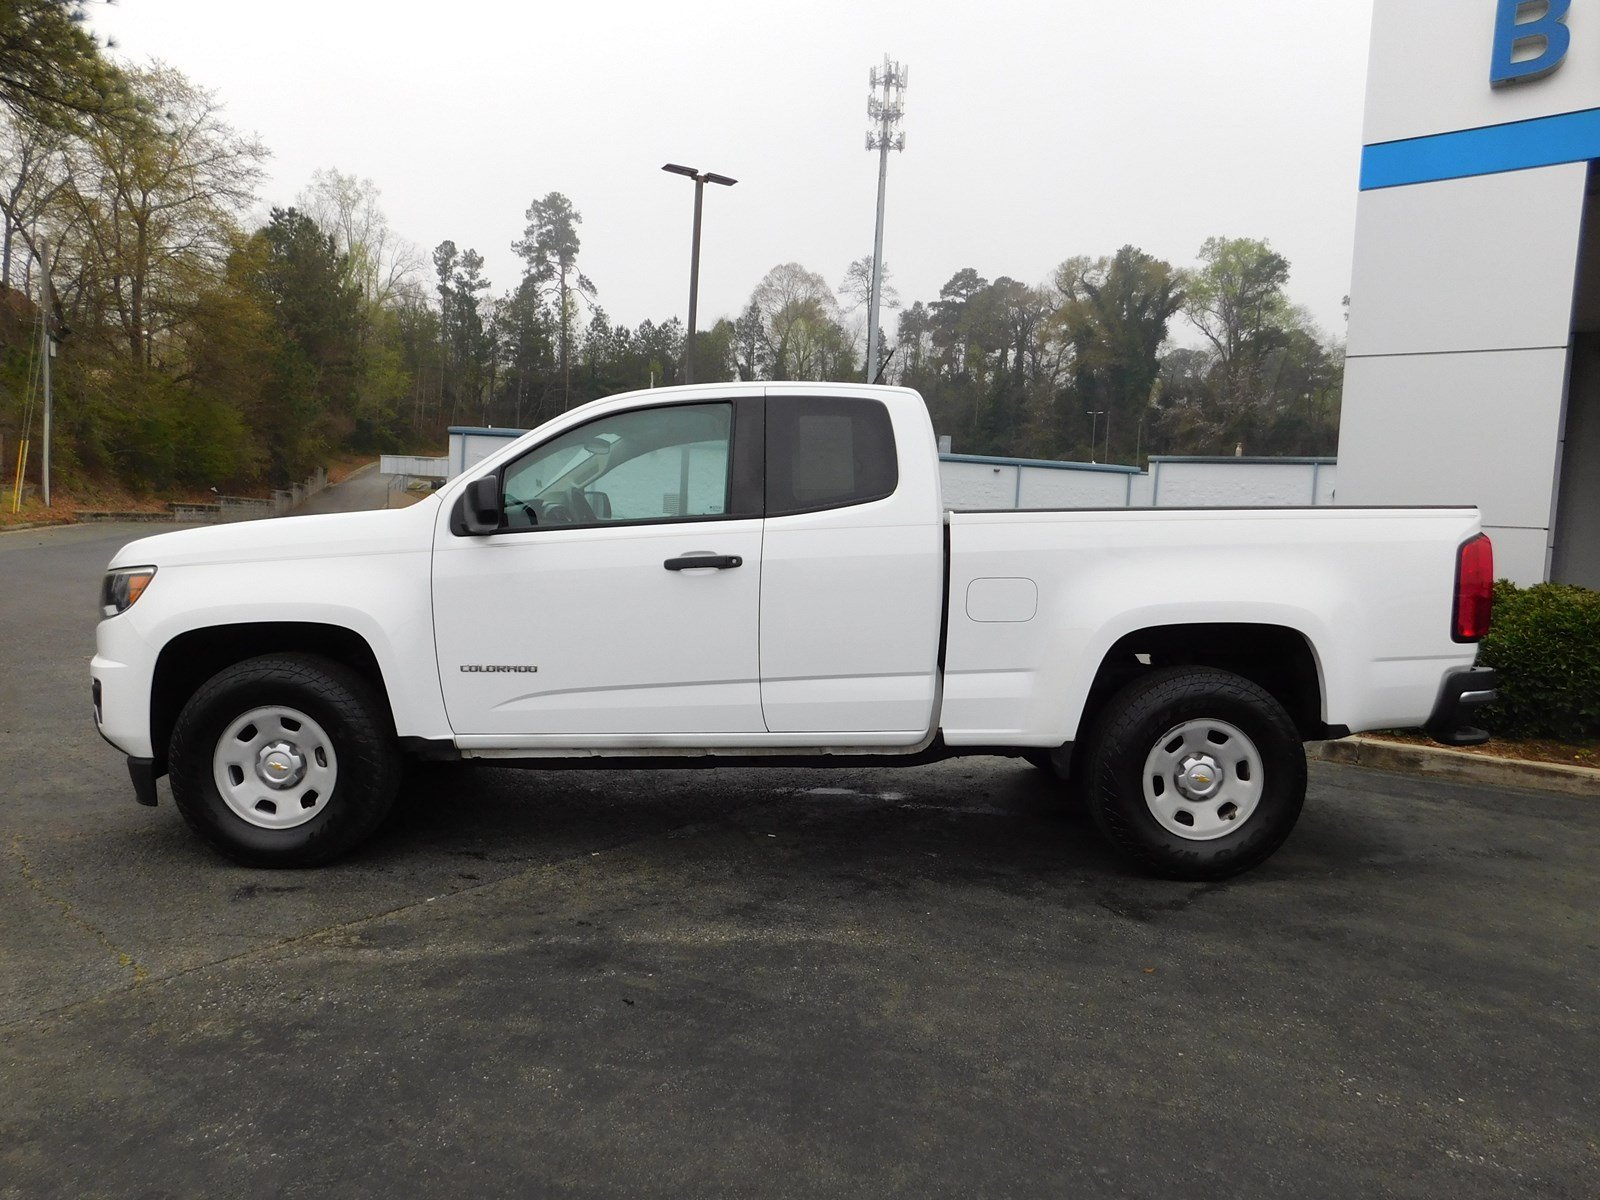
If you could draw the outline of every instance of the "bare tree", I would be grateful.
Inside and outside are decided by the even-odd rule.
[[[850,264],[837,292],[851,302],[844,307],[845,313],[851,313],[871,302],[873,258],[869,255],[855,260]],[[880,282],[880,304],[893,310],[900,306],[898,291],[889,282],[892,272],[885,261]]]
[[[853,340],[840,324],[838,306],[825,278],[793,262],[776,265],[758,284],[750,299],[762,320],[773,379],[824,379],[843,375],[846,356],[853,355]]]
[[[316,170],[297,198],[296,207],[334,237],[336,246],[347,256],[370,304],[382,306],[388,303],[405,284],[420,276],[424,264],[420,250],[394,233],[379,203],[381,191],[372,181],[330,168]]]
[[[64,188],[64,166],[61,155],[66,138],[61,131],[24,118],[14,117],[8,119],[0,118],[0,215],[5,226],[0,241],[0,287],[11,287],[16,238],[20,238],[29,252],[36,252],[31,231]]]

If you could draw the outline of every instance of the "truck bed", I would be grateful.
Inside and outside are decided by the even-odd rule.
[[[950,603],[941,726],[951,745],[1005,742],[1046,746],[1074,739],[1095,670],[1113,649],[1143,631],[1171,625],[1264,626],[1293,631],[1311,646],[1320,678],[1324,724],[1353,731],[1413,724],[1431,709],[1446,672],[1473,663],[1475,646],[1451,640],[1452,580],[1458,546],[1478,531],[1478,513],[1471,507],[1397,508],[1241,508],[952,511],[948,514]]]

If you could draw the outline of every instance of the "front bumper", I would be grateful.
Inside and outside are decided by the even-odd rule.
[[[96,726],[102,737],[127,756],[155,759],[157,752],[151,741],[150,704],[153,671],[156,655],[139,631],[130,612],[100,621],[96,633],[96,653],[90,663]]]
[[[1450,671],[1445,677],[1437,702],[1424,728],[1429,736],[1441,744],[1452,746],[1478,745],[1489,740],[1490,733],[1469,723],[1477,710],[1496,700],[1497,674],[1492,668],[1473,667]]]

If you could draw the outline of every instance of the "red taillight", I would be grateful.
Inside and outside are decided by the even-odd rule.
[[[1475,642],[1481,640],[1489,630],[1491,618],[1494,573],[1492,544],[1487,536],[1480,534],[1461,545],[1458,551],[1452,637],[1456,642]]]

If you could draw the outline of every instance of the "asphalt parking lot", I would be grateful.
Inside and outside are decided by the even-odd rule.
[[[1263,869],[1221,885],[1170,884],[1130,876],[1035,771],[1011,760],[977,759],[903,770],[554,773],[442,766],[411,777],[387,834],[350,861],[312,873],[245,870],[217,858],[188,833],[171,805],[136,807],[119,757],[92,731],[87,682],[98,574],[115,546],[149,528],[83,527],[0,536],[0,1196],[1208,1196],[1595,1197],[1600,1186],[1600,804],[1570,797],[1442,784],[1317,763],[1305,816],[1290,843]]]

